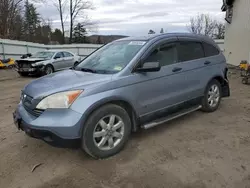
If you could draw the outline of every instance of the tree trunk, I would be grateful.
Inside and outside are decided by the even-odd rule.
[[[70,34],[69,43],[72,43],[73,27],[73,7],[72,0],[70,0]]]
[[[62,4],[61,0],[57,0],[59,1],[59,8],[60,16],[62,31],[62,37],[63,35],[62,40],[63,45],[65,42],[65,31],[64,26],[63,15],[62,8]]]

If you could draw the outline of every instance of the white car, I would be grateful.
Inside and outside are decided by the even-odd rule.
[[[76,65],[81,61],[81,57],[74,54],[68,51],[62,50],[64,51],[49,50],[45,50],[47,51],[40,51],[34,54],[30,57],[24,58],[25,59],[16,60],[16,71],[22,76],[26,76],[30,74],[40,74],[45,75],[53,73],[53,72],[71,68]]]

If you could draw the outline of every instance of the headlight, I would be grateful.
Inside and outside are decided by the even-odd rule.
[[[33,67],[36,66],[42,65],[44,63],[42,62],[39,62],[31,64]]]
[[[51,95],[45,98],[41,101],[39,103],[36,107],[37,109],[41,109],[44,110],[48,108],[69,108],[70,106],[83,91],[84,90],[73,90],[75,91],[70,91],[62,92],[54,94]]]

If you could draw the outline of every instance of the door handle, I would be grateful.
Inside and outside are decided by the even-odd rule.
[[[208,61],[205,61],[204,64],[206,65],[208,65],[212,62]]]
[[[174,68],[173,68],[172,72],[177,72],[182,70],[182,68],[176,67]]]

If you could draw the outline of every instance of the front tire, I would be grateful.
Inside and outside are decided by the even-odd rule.
[[[203,99],[202,100],[202,111],[207,112],[213,112],[217,110],[219,106],[221,101],[222,91],[220,82],[216,81],[218,80],[212,79],[214,80],[210,81],[206,88]]]
[[[90,115],[84,127],[82,137],[82,146],[83,150],[91,156],[95,158],[106,158],[114,155],[121,151],[125,145],[129,138],[131,131],[131,121],[129,116],[125,109],[117,105],[112,104],[108,104],[99,108]]]
[[[54,71],[54,69],[52,65],[46,65],[44,69],[44,74],[47,75],[52,74]]]

